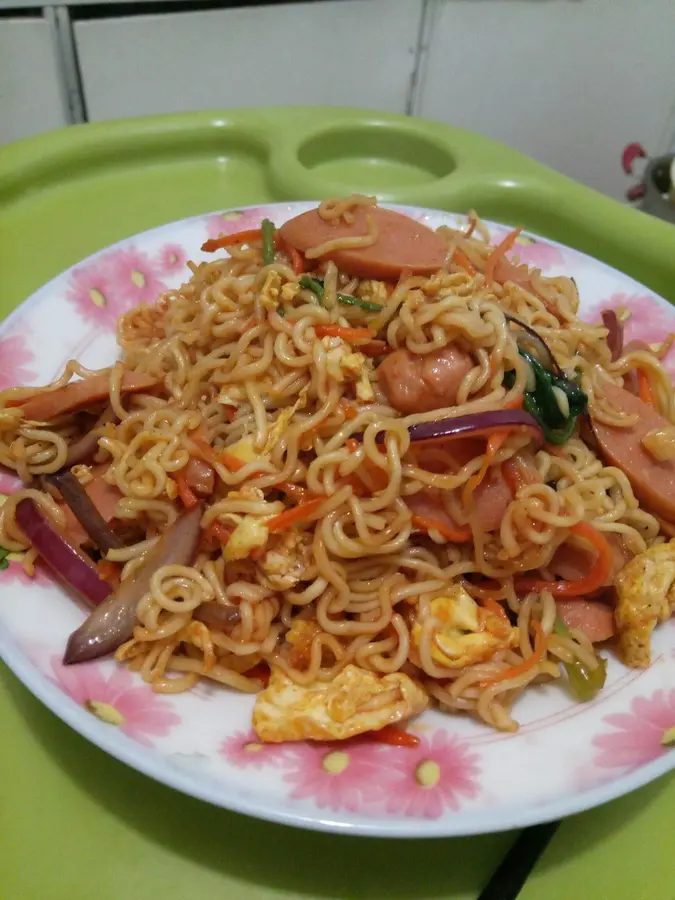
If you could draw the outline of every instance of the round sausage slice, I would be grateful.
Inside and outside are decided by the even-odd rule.
[[[658,461],[643,447],[642,440],[650,431],[667,427],[671,424],[653,408],[638,397],[608,381],[602,387],[603,392],[613,407],[639,416],[636,424],[630,427],[615,428],[593,421],[593,428],[603,456],[611,463],[623,471],[629,480],[637,497],[650,510],[670,521],[675,521],[675,460]]]
[[[378,381],[391,406],[404,415],[410,415],[456,405],[458,391],[464,378],[474,368],[474,362],[469,354],[456,345],[451,344],[439,350],[428,354],[417,355],[406,349],[398,349],[385,358],[377,370]]]
[[[605,642],[615,634],[614,611],[609,605],[598,601],[576,599],[556,600],[556,607],[558,615],[568,628],[576,629],[584,633],[592,643]]]
[[[368,220],[370,216],[377,235],[375,243],[367,247],[356,247],[332,250],[320,258],[332,260],[341,271],[353,276],[383,280],[397,280],[405,268],[416,274],[432,274],[443,266],[446,255],[446,246],[442,237],[424,225],[404,215],[374,206],[356,206],[351,210],[355,220],[350,224],[341,219],[337,223],[324,220],[315,208],[288,221],[279,229],[282,239],[302,253],[339,238],[352,238],[367,235],[369,231]]]

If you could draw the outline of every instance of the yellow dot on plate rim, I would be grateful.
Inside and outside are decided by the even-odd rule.
[[[663,746],[670,747],[675,746],[675,725],[665,731],[662,736],[661,743]]]
[[[125,722],[125,718],[116,708],[109,704],[103,702],[89,699],[85,702],[84,707],[91,713],[104,722],[111,725],[120,726]]]
[[[143,273],[137,270],[133,270],[131,274],[131,279],[136,286],[140,287],[144,287],[146,284],[146,279]]]
[[[440,779],[441,770],[439,764],[432,760],[423,760],[417,767],[415,771],[415,777],[419,785],[424,788],[434,788]]]
[[[259,753],[263,748],[263,744],[255,742],[251,742],[246,744],[244,748],[246,752],[251,753]]]
[[[104,295],[96,288],[91,288],[89,291],[89,295],[91,300],[93,304],[100,308],[105,307],[106,303],[106,299]]]
[[[323,757],[322,764],[323,768],[328,774],[335,775],[339,774],[345,770],[349,764],[349,754],[343,751],[334,751],[327,754]]]

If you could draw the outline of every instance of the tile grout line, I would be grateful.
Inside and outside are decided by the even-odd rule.
[[[56,5],[44,7],[43,12],[44,18],[49,27],[56,54],[59,78],[59,89],[68,124],[80,124],[88,121],[81,75],[79,67],[71,17],[67,6]]]
[[[418,30],[416,38],[414,63],[409,82],[405,105],[405,115],[415,115],[419,102],[420,89],[424,79],[426,60],[428,53],[429,39],[428,37],[435,11],[435,0],[421,0],[421,6]]]
[[[555,821],[526,828],[522,831],[499,865],[476,900],[517,900],[524,885],[558,829],[560,822]]]

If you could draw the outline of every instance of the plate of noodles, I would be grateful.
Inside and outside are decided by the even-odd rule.
[[[570,248],[505,225],[433,210],[378,206],[372,197],[278,204],[195,217],[159,227],[96,253],[35,292],[0,329],[0,655],[27,687],[64,721],[113,756],[172,787],[224,807],[288,824],[385,836],[459,835],[506,829],[574,813],[630,791],[675,766],[675,628],[675,407],[669,353],[675,316],[669,304],[622,273]]]

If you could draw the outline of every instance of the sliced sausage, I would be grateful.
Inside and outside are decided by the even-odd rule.
[[[405,268],[414,274],[432,274],[443,266],[446,255],[446,246],[442,237],[426,226],[404,215],[374,206],[358,206],[351,209],[355,220],[350,224],[341,219],[337,223],[324,220],[316,208],[290,220],[280,227],[281,238],[291,246],[304,253],[325,243],[337,239],[363,236],[369,233],[368,220],[369,216],[378,234],[375,243],[370,246],[334,250],[322,256],[323,260],[330,259],[344,272],[359,277],[386,280],[397,280]]]
[[[581,631],[594,643],[605,641],[612,637],[615,632],[614,612],[610,605],[594,600],[568,599],[570,600],[556,600],[556,607],[558,615],[568,628],[573,628]]]
[[[473,494],[472,520],[483,532],[497,531],[512,499],[511,490],[498,469],[492,467],[487,474],[485,479]],[[462,528],[447,511],[441,499],[440,491],[430,488],[406,498],[406,502],[413,515],[436,519],[448,527],[458,530]]]
[[[462,380],[474,366],[471,356],[456,345],[451,344],[438,351],[422,355],[416,355],[405,349],[396,350],[387,357],[377,369],[378,380],[391,406],[405,415],[429,411],[455,405]]]
[[[639,418],[633,426],[617,428],[593,421],[593,429],[602,454],[610,463],[623,471],[629,480],[637,497],[650,510],[670,521],[675,521],[675,460],[658,461],[642,446],[642,438],[652,430],[668,427],[670,423],[648,404],[644,403],[640,398],[608,381],[603,386],[602,390],[612,406],[629,414],[637,414]]]
[[[548,567],[553,574],[565,580],[572,581],[579,580],[585,577],[592,568],[595,560],[595,554],[590,548],[574,545],[569,542],[564,542],[557,549]],[[633,558],[633,554],[626,548],[619,534],[611,532],[602,532],[608,542],[612,551],[613,567],[605,584],[612,585],[617,573]]]
[[[213,493],[215,486],[215,472],[212,466],[205,461],[195,457],[191,457],[186,468],[186,481],[189,487],[197,494],[203,497],[210,497]]]
[[[9,404],[22,407],[24,418],[35,421],[46,422],[65,414],[85,408],[108,398],[110,379],[106,373],[70,383],[58,389],[37,394],[32,397]],[[159,383],[155,377],[139,373],[125,371],[121,381],[121,393],[130,393],[148,391],[157,387]]]

